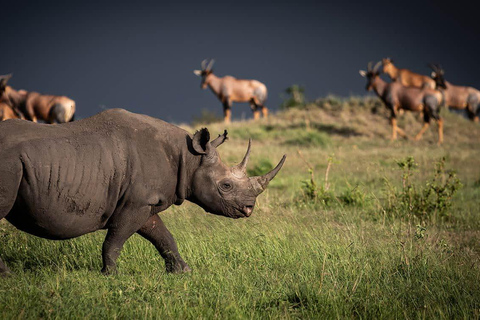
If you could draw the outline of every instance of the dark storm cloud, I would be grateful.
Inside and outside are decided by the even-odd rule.
[[[106,108],[119,107],[176,122],[188,122],[203,109],[209,109],[221,115],[221,106],[211,92],[200,90],[200,80],[192,73],[204,58],[216,58],[215,74],[257,79],[267,84],[269,91],[268,107],[275,110],[281,102],[280,95],[284,89],[293,84],[305,85],[308,98],[313,98],[331,93],[344,96],[364,94],[364,80],[358,74],[358,69],[365,68],[368,61],[388,56],[393,57],[398,66],[429,74],[426,62],[439,62],[445,67],[447,79],[454,83],[480,88],[479,27],[472,6],[464,2],[447,3],[428,1],[379,2],[374,0],[364,4],[353,1],[316,2],[302,1],[273,3],[258,1],[228,1],[209,3],[196,1],[117,4],[73,3],[65,2],[54,4],[18,2],[2,7],[6,34],[2,41],[0,53],[2,68],[0,74],[14,72],[11,83],[14,87],[47,93],[66,95],[76,100],[79,117],[88,117]],[[251,116],[248,105],[240,104],[233,107],[234,117]]]

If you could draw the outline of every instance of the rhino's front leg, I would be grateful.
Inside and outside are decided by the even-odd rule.
[[[141,236],[150,241],[157,249],[165,261],[166,271],[170,273],[182,273],[191,271],[190,267],[186,264],[180,256],[176,243],[172,235],[166,227],[163,222],[157,214],[153,214],[147,222],[138,232]]]

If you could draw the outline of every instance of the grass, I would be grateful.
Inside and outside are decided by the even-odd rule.
[[[240,162],[244,154],[248,138],[253,137],[250,170],[259,170],[276,164],[284,153],[289,154],[284,168],[259,198],[253,215],[249,219],[233,220],[206,214],[201,208],[189,203],[169,209],[160,215],[178,242],[180,252],[194,272],[183,275],[166,275],[163,261],[152,245],[137,235],[128,240],[119,259],[119,274],[107,277],[101,276],[101,245],[105,234],[101,231],[68,241],[49,241],[20,232],[4,221],[0,222],[1,255],[15,275],[0,281],[0,314],[4,319],[31,318],[97,318],[264,319],[323,318],[459,318],[478,319],[480,315],[480,126],[445,111],[445,144],[438,148],[433,125],[420,142],[404,140],[389,143],[390,131],[384,111],[380,108],[372,113],[376,102],[354,98],[344,101],[330,97],[328,101],[298,109],[290,109],[258,122],[235,122],[228,126],[230,140],[218,148],[223,160],[230,165]],[[435,171],[435,162],[445,157],[445,170],[455,170],[463,186],[453,196],[447,219],[420,220],[412,214],[394,216],[386,210],[388,190],[386,182],[401,191],[403,170],[396,163],[412,156],[417,165],[411,179],[419,189],[428,183]],[[329,205],[302,200],[302,182],[311,179],[310,168],[317,187],[327,187],[335,200]],[[410,132],[417,132],[422,124],[412,115],[406,114],[399,123]],[[291,143],[295,139],[312,135],[320,137],[321,143]],[[224,131],[224,124],[210,124],[209,128],[213,136]],[[328,180],[325,175],[329,161]]]

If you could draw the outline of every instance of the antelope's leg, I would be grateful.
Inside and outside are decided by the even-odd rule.
[[[438,127],[438,131],[439,139],[438,143],[439,145],[443,143],[443,120],[444,119],[440,118],[437,121]]]
[[[416,142],[417,141],[421,139],[424,133],[428,128],[429,127],[429,123],[428,122],[424,122],[424,124],[422,128],[419,132],[415,137]]]
[[[32,102],[27,100],[25,104],[26,115],[25,113],[25,115],[26,119],[35,122],[37,122],[37,118],[35,115],[34,107],[33,106]]]
[[[268,114],[268,109],[264,106],[262,104],[261,108],[262,114],[264,118],[267,118]]]
[[[231,103],[228,98],[224,98],[223,104],[224,116],[224,121],[226,124],[230,124],[231,122]]]
[[[397,130],[398,134],[399,134],[403,137],[408,138],[408,137],[404,131],[404,130],[397,126]]]
[[[254,120],[258,120],[260,117],[260,112],[257,107],[256,109],[255,107],[255,111],[253,112]]]
[[[253,113],[253,117],[255,121],[256,120],[260,118],[260,113],[258,105],[255,103],[253,99],[252,100],[250,103],[250,106]]]
[[[391,140],[393,141],[397,139],[397,122],[395,117],[391,117],[391,121],[392,129],[392,136]]]

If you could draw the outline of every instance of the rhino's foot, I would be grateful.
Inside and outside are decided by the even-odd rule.
[[[191,268],[183,261],[179,261],[181,262],[166,262],[166,269],[167,273],[172,273],[176,274],[187,273],[192,271]]]
[[[12,275],[12,272],[7,268],[3,269],[0,269],[0,278],[4,278],[8,277]]]
[[[117,270],[115,266],[107,266],[102,268],[101,273],[106,276],[113,275],[117,274]]]

